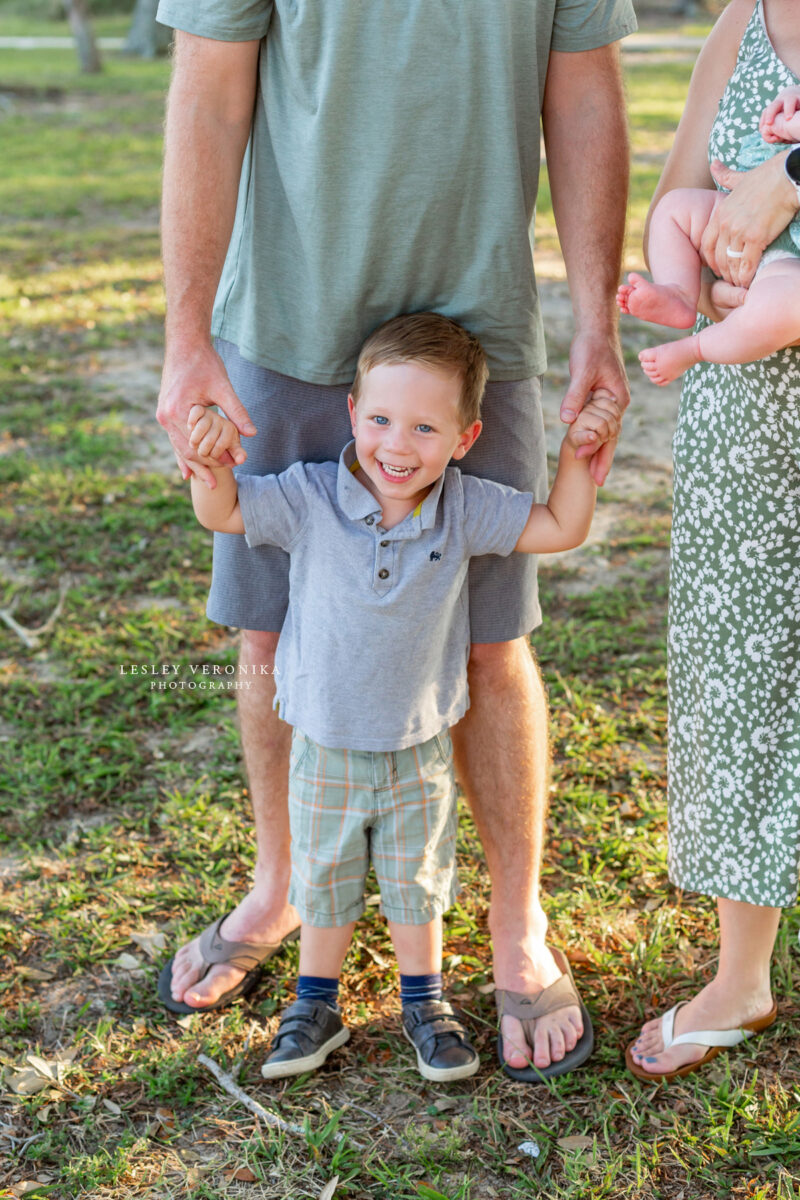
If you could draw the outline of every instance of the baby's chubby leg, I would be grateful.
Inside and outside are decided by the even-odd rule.
[[[717,193],[708,189],[674,189],[663,197],[654,211],[649,231],[648,250],[653,283],[633,272],[628,277],[628,283],[618,288],[617,301],[621,311],[651,322],[678,328],[690,328],[695,322],[700,289],[702,262],[699,249],[702,236],[717,200]]]
[[[770,263],[759,272],[749,288],[743,304],[729,313],[723,320],[703,329],[696,335],[643,351],[639,356],[644,371],[652,381],[660,385],[666,384],[700,361],[731,364],[752,362],[766,357],[800,339],[800,259],[788,258]]]

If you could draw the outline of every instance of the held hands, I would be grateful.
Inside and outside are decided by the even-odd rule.
[[[200,463],[207,467],[217,468],[244,463],[247,456],[239,441],[239,432],[233,422],[214,410],[196,403],[189,411],[187,423],[187,433],[188,441]]]
[[[620,433],[623,409],[621,405],[608,389],[600,388],[591,393],[589,398],[578,415],[569,427],[564,440],[577,452],[579,448],[590,446],[594,452],[607,443],[616,443]],[[586,453],[575,457],[588,457]]]
[[[205,338],[173,336],[168,342],[156,417],[169,436],[182,477],[187,480],[193,473],[212,488],[216,486],[213,471],[200,462],[187,437],[187,416],[193,406],[218,406],[223,409],[240,435],[251,436],[257,431],[246,410],[234,392],[221,359]],[[228,453],[214,466],[225,466],[241,461]]]
[[[770,143],[793,142],[800,141],[800,86],[791,86],[782,90],[774,100],[764,110],[759,121],[759,131],[764,140]]]
[[[576,418],[594,398],[603,395],[610,397],[615,407],[616,432],[605,440],[598,436],[596,440],[588,439],[576,451],[577,458],[590,457],[590,474],[597,486],[602,486],[611,467],[619,433],[619,419],[631,399],[616,329],[583,329],[576,334],[571,345],[569,360],[570,378],[569,386],[562,401],[560,414],[562,422],[574,427]],[[588,432],[598,433],[593,427]]]

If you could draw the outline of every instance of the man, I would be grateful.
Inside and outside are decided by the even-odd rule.
[[[550,186],[577,319],[561,420],[571,421],[594,388],[606,387],[624,406],[628,396],[616,329],[616,301],[626,196],[627,142],[616,40],[636,27],[630,0],[473,0],[460,6],[440,0],[371,5],[349,0],[202,0],[162,0],[158,19],[179,29],[166,126],[163,229],[168,343],[157,419],[168,429],[183,474],[210,474],[194,460],[183,431],[192,404],[218,404],[245,435],[246,471],[277,472],[293,461],[336,458],[349,433],[340,419],[358,348],[372,329],[398,312],[436,310],[464,324],[485,344],[491,373],[484,403],[485,428],[470,469],[541,496],[546,484],[539,378],[546,364],[528,234],[538,186],[540,111],[548,154]],[[502,1017],[502,1053],[509,1071],[568,1070],[592,1050],[578,1003],[559,1000],[563,972],[545,943],[546,919],[539,903],[539,873],[548,783],[547,711],[542,684],[529,652],[526,634],[539,623],[534,564],[525,556],[478,559],[470,576],[470,710],[454,731],[458,775],[472,806],[494,885],[490,915],[496,984],[546,1008],[527,1037],[516,1014]],[[226,1002],[254,981],[248,968],[274,951],[298,923],[286,900],[290,856],[285,792],[290,731],[273,711],[270,675],[239,699],[241,732],[254,809],[258,852],[253,889],[226,919],[181,949],[162,975],[162,999],[186,1012]],[[242,629],[242,666],[270,671],[285,608],[285,565],[273,550],[250,551],[230,535],[217,535],[209,617]],[[592,474],[602,483],[614,455],[612,444],[597,453]]]

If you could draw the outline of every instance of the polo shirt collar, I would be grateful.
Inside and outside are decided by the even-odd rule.
[[[339,460],[337,478],[337,499],[342,510],[347,517],[353,520],[361,520],[368,516],[381,514],[381,507],[372,494],[356,477],[353,469],[356,463],[355,443],[352,439],[342,450]],[[435,525],[436,514],[444,483],[445,475],[443,472],[420,505],[390,532],[397,531],[413,519],[418,530],[431,528]]]

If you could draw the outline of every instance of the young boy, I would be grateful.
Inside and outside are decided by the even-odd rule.
[[[795,220],[766,250],[741,307],[730,312],[725,319],[701,329],[697,334],[641,351],[639,358],[645,374],[661,387],[700,361],[719,363],[746,363],[769,356],[800,338],[800,220]],[[633,272],[617,292],[619,309],[641,319],[677,328],[690,328],[695,324],[701,283],[702,260],[700,254],[702,234],[721,195],[709,189],[680,188],[666,193],[654,210],[648,238],[648,253],[653,283]],[[786,149],[786,143],[800,142],[800,87],[785,88],[762,112],[758,131],[744,137],[736,165],[741,169],[751,168]],[[727,253],[733,260],[743,255],[732,246]]]
[[[234,426],[218,413],[197,405],[189,414],[189,437],[204,462],[215,468],[215,489],[191,479],[194,510],[206,529],[245,534],[249,545],[276,543],[290,554],[290,601],[276,656],[277,708],[294,729],[289,792],[292,852],[291,899],[302,919],[297,1001],[286,1009],[261,1074],[272,1079],[315,1069],[350,1037],[337,1006],[338,979],[356,919],[364,909],[364,880],[373,861],[399,965],[404,1033],[416,1049],[418,1069],[426,1079],[442,1082],[472,1076],[479,1065],[463,1024],[441,994],[442,915],[458,893],[455,866],[456,808],[449,728],[466,712],[469,635],[466,577],[472,555],[551,552],[579,545],[588,533],[596,497],[586,458],[576,458],[577,445],[599,446],[619,431],[620,409],[608,394],[596,394],[567,433],[548,505],[532,504],[532,495],[466,475],[447,463],[463,458],[481,432],[480,403],[488,372],[479,342],[450,319],[429,313],[394,318],[376,331],[363,346],[348,403],[354,438],[336,463],[296,464],[278,476],[235,476],[216,462],[226,448],[238,462],[244,457]]]

